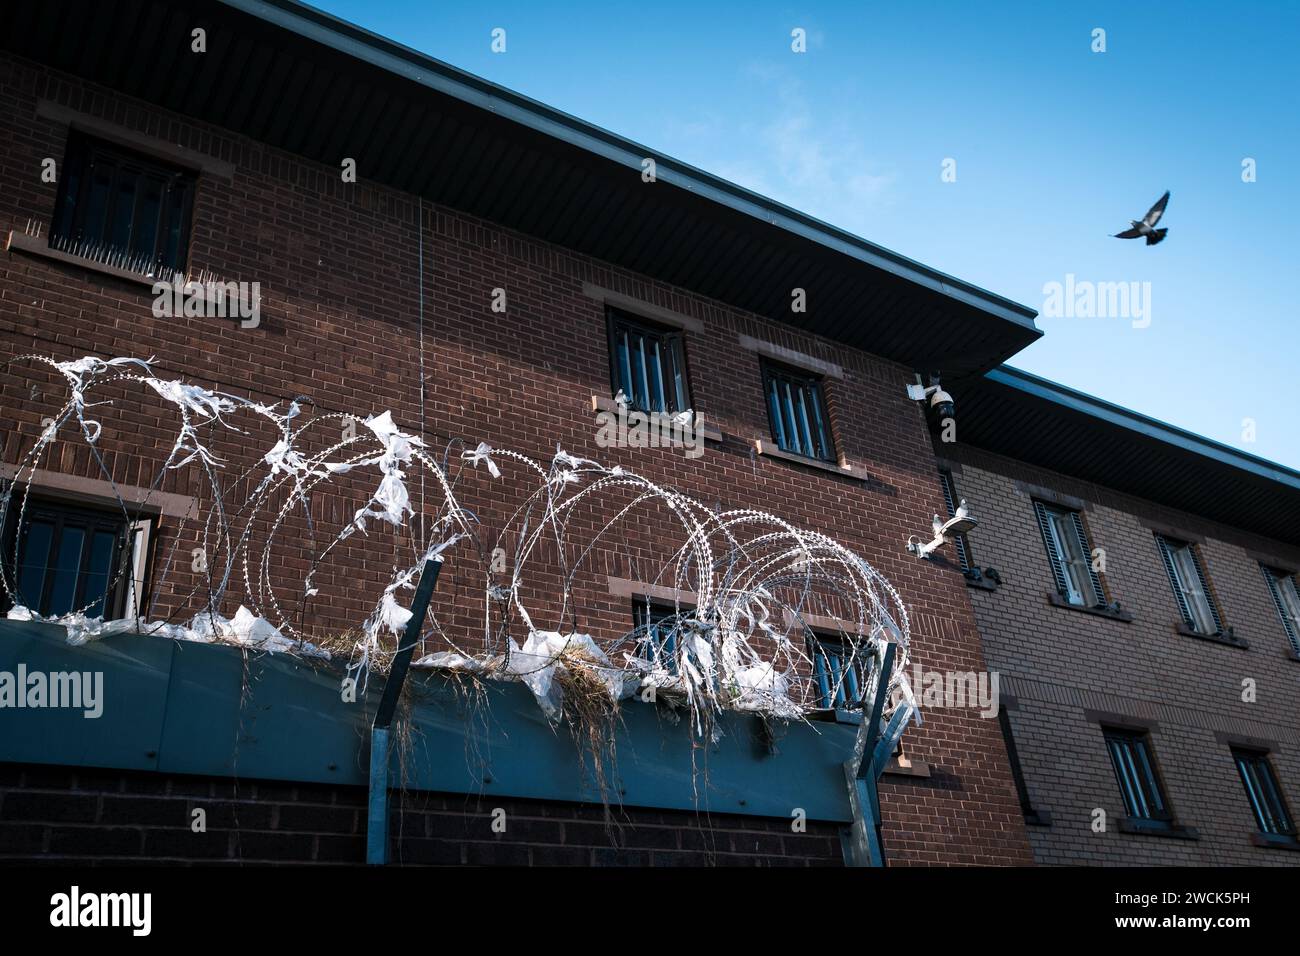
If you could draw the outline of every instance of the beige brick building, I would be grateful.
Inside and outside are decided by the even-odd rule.
[[[1290,809],[1300,797],[1300,672],[1292,597],[1299,558],[1300,475],[1004,367],[956,394],[960,441],[937,446],[950,467],[953,487],[979,521],[966,546],[971,566],[995,570],[996,588],[984,569],[969,590],[990,668],[1000,673],[1006,732],[1024,785],[1020,788],[1035,858],[1044,864],[1300,865]],[[1091,558],[1076,567],[1080,602],[1072,605],[1057,575],[1078,543]],[[1203,593],[1211,615],[1196,634],[1196,592]],[[1052,530],[1039,520],[1052,515],[1071,521]],[[1261,811],[1261,821],[1247,791],[1248,773]],[[1143,780],[1155,780],[1156,794],[1141,794]],[[1070,536],[1076,513],[1080,535]]]

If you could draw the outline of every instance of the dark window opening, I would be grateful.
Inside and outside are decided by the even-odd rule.
[[[1104,729],[1104,736],[1129,819],[1169,825],[1173,818],[1159,778],[1150,746],[1149,737],[1145,732],[1116,729]]]
[[[820,379],[767,363],[763,363],[764,388],[767,402],[772,437],[779,449],[791,454],[832,462],[836,460]]]
[[[46,617],[58,617],[78,610],[88,617],[120,618],[127,603],[134,568],[122,562],[134,557],[134,538],[128,545],[126,520],[121,514],[32,499],[27,502],[21,529],[15,527],[22,500],[16,496],[11,504],[9,525],[3,536],[5,577],[14,591],[14,597],[5,596],[4,601],[9,606],[16,602]]]
[[[1295,837],[1296,830],[1279,785],[1266,753],[1234,748],[1232,754],[1261,833],[1277,836]]]
[[[50,242],[52,248],[145,275],[169,278],[173,272],[185,272],[196,178],[194,174],[73,130],[69,134]]]
[[[683,335],[680,331],[662,328],[610,309],[608,330],[610,339],[611,379],[615,395],[621,391],[630,408],[643,412],[673,414],[691,409],[691,404]]]

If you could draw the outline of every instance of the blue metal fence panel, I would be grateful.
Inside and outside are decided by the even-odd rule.
[[[79,647],[68,646],[63,627],[0,620],[0,669],[14,672],[20,661],[33,671],[101,670],[104,674],[105,712],[96,720],[84,719],[79,711],[0,710],[0,761],[160,770],[166,772],[365,786],[368,781],[369,729],[383,681],[372,679],[369,695],[355,704],[342,701],[340,672],[322,671],[286,655],[248,654],[247,667],[238,648],[120,634]],[[770,736],[755,715],[724,714],[722,738],[716,743],[693,745],[686,719],[673,723],[662,707],[632,699],[625,702],[608,776],[610,801],[630,806],[788,818],[801,808],[809,819],[845,823],[852,819],[842,768],[857,728],[833,723],[772,722]],[[584,802],[599,800],[599,792],[566,726],[551,727],[523,685],[488,682],[484,700],[470,705],[451,678],[417,671],[408,680],[413,697],[412,730],[404,768],[399,740],[392,740],[393,777],[413,789]]]
[[[169,674],[174,647],[172,641],[126,635],[81,646],[68,645],[63,626],[0,619],[0,670],[17,677],[20,669],[43,674],[77,672],[102,675],[102,714],[97,718],[88,718],[80,708],[0,708],[0,759],[15,762],[55,763],[140,770],[156,769],[167,699]]]

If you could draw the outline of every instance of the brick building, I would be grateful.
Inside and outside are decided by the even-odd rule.
[[[961,575],[904,551],[943,503],[925,414],[905,393],[920,368],[955,377],[983,372],[1037,337],[1032,312],[293,2],[9,4],[0,59],[0,228],[9,236],[0,279],[0,327],[5,355],[156,357],[155,371],[281,408],[293,398],[316,414],[388,411],[439,450],[454,438],[548,458],[556,448],[629,467],[719,508],[759,508],[843,541],[893,581],[910,611],[913,655],[942,670],[986,670]],[[365,857],[365,750],[301,663],[122,634],[68,651],[58,627],[7,622],[10,667],[25,653],[112,669],[118,653],[137,659],[140,686],[104,713],[113,735],[28,712],[4,745],[2,856],[359,862]],[[857,715],[764,745],[764,728],[741,715],[709,757],[711,778],[702,804],[689,767],[700,747],[628,707],[638,766],[623,751],[617,832],[605,827],[564,736],[543,733],[505,702],[513,733],[485,733],[491,762],[467,768],[473,716],[427,725],[429,760],[393,820],[394,858],[415,862],[840,862],[849,801],[842,765],[851,752]],[[927,714],[878,784],[883,841],[891,864],[1028,864],[1030,851],[999,729],[970,709]],[[176,435],[125,383],[110,385],[95,457],[64,431],[24,490],[57,528],[80,527],[151,487]],[[613,340],[628,329],[673,351],[707,438],[705,450],[598,448],[596,414],[614,395]],[[609,642],[633,628],[636,602],[664,596],[660,568],[678,543],[649,519],[598,551],[572,586],[581,630]],[[141,581],[165,581],[149,616],[178,619],[206,585],[194,512],[206,501],[202,474],[176,469],[155,486]],[[317,641],[364,619],[394,564],[382,541],[354,534],[314,582],[330,599],[315,607],[308,634]],[[259,321],[155,316],[155,267],[261,284]],[[61,377],[41,365],[7,362],[2,375],[6,477],[12,480],[56,409]],[[431,610],[442,628],[469,644],[483,604],[481,576],[453,556],[439,580]],[[117,255],[114,217],[99,203],[113,189],[129,190],[148,227],[142,260]],[[500,500],[482,469],[465,469],[457,493],[487,530],[501,525],[520,502]],[[764,396],[778,382],[812,405],[822,421],[780,437]],[[264,435],[209,437],[230,475],[255,464]],[[340,491],[312,499],[314,522],[344,521],[366,493],[343,477]],[[289,542],[275,557],[274,583],[308,570],[312,549]],[[58,566],[50,565],[38,608],[58,613]],[[541,601],[560,570],[526,581]],[[190,833],[191,812],[207,808],[208,833]],[[224,614],[248,598],[236,574]],[[309,539],[314,528],[291,516],[289,538]],[[497,807],[513,821],[504,835],[490,828]],[[289,700],[313,721],[281,718]]]
[[[1290,865],[1300,863],[1291,808],[1300,790],[1297,715],[1300,709],[1300,606],[1295,601],[1296,570],[1300,567],[1300,477],[1294,472],[1018,371],[1003,368],[962,392],[964,439],[942,452],[953,485],[982,521],[967,543],[970,567],[996,569],[997,585],[981,570],[970,591],[989,666],[1001,674],[1004,731],[1011,743],[1035,860],[1041,864]],[[1093,825],[1105,811],[1105,831]]]
[[[758,508],[843,542],[892,581],[909,609],[912,663],[929,673],[1000,673],[1013,705],[996,721],[970,706],[926,708],[879,779],[880,822],[887,862],[924,865],[1083,862],[1289,862],[1284,835],[1257,847],[1233,756],[1265,753],[1285,793],[1297,789],[1285,632],[1251,554],[1276,570],[1295,569],[1297,534],[1269,526],[1268,513],[1296,514],[1296,476],[1228,450],[1198,451],[1184,435],[1115,425],[1100,408],[1065,408],[1000,365],[1039,336],[1031,311],[290,0],[17,2],[8,6],[0,36],[0,234],[0,336],[4,357],[155,357],[155,371],[280,408],[295,398],[315,416],[388,411],[435,449],[482,442],[543,460],[563,449],[629,468],[717,508]],[[368,754],[359,717],[339,715],[337,688],[303,661],[122,634],[71,649],[56,626],[0,621],[0,672],[31,658],[120,675],[99,723],[1,711],[0,758],[0,859],[360,862],[366,858]],[[613,830],[568,737],[540,730],[535,706],[503,690],[488,721],[445,689],[431,688],[412,784],[393,794],[392,858],[403,862],[541,864],[842,863],[845,826],[861,816],[843,776],[860,716],[829,699],[822,722],[781,732],[749,715],[732,715],[722,742],[706,748],[644,707],[627,707]],[[154,592],[150,618],[192,615],[206,575],[191,559],[208,488],[195,470],[159,473],[176,431],[124,384],[109,384],[97,457],[64,432],[23,489],[55,526],[140,534],[111,524],[114,502],[151,491],[139,578]],[[611,645],[635,627],[640,607],[683,596],[659,571],[680,542],[651,519],[600,545],[571,586],[580,629]],[[704,453],[601,446],[598,419],[625,380],[618,349],[625,340],[659,344],[666,410],[688,405],[704,422]],[[313,579],[323,595],[303,630],[314,641],[358,625],[395,564],[385,539],[352,535]],[[7,361],[0,373],[1,479],[21,478],[23,457],[47,427],[64,384],[48,367]],[[1082,514],[1084,532],[1110,559],[1095,585],[1123,611],[1072,608],[1044,550],[1033,500]],[[142,264],[261,285],[258,321],[155,316],[154,278]],[[1183,636],[1152,529],[1197,546],[1224,626],[1250,646]],[[1127,823],[1102,731],[1148,731],[1175,820]],[[314,524],[345,522],[368,489],[346,477],[313,499],[313,525],[291,515],[270,576],[277,587],[312,568]],[[971,581],[950,546],[924,562],[905,551],[955,489],[980,519],[964,551],[1002,580]],[[471,647],[483,605],[482,574],[451,551],[430,608],[444,632]],[[105,169],[151,205],[146,256],[121,255],[93,186]],[[470,466],[456,487],[490,539],[522,503]],[[959,442],[943,442],[906,387],[933,370],[958,402]],[[231,475],[252,467],[274,433],[209,437]],[[817,412],[804,423],[768,406],[771,388],[790,388]],[[1129,456],[1104,470],[1069,441],[1080,434]],[[555,564],[525,583],[543,608],[562,574]],[[1049,410],[1061,417],[1059,446],[1035,423]],[[712,764],[701,798],[692,761],[705,750]],[[1257,679],[1257,703],[1234,700],[1246,676]],[[1112,815],[1106,835],[1089,830],[1094,806]],[[236,574],[224,613],[250,598]],[[121,592],[105,596],[108,616],[127,613]],[[99,245],[81,243],[90,222],[104,226]],[[62,610],[47,588],[41,613]]]

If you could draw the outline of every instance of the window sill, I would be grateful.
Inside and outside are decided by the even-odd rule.
[[[37,237],[11,231],[5,249],[11,253],[15,251],[72,265],[87,271],[100,273],[121,280],[150,287],[159,279],[123,269],[50,248],[47,237]]]
[[[1300,851],[1300,843],[1295,836],[1256,832],[1251,834],[1250,842],[1257,847],[1295,851]]]
[[[1245,639],[1236,637],[1231,628],[1216,634],[1208,634],[1200,632],[1188,627],[1186,624],[1180,623],[1177,627],[1177,631],[1180,635],[1245,650],[1249,648],[1249,644]]]
[[[1199,840],[1199,833],[1193,828],[1183,826],[1176,823],[1170,823],[1125,817],[1120,817],[1118,823],[1120,832],[1139,835],[1188,840]]]
[[[1285,657],[1290,660],[1300,662],[1300,654],[1293,649],[1289,648],[1284,653]]]
[[[1055,592],[1047,592],[1048,602],[1054,606],[1078,612],[1090,614],[1125,623],[1131,623],[1135,619],[1133,614],[1122,610],[1117,610],[1103,606],[1085,606],[1073,604],[1068,601]]]
[[[826,472],[844,478],[866,483],[870,477],[859,468],[848,464],[839,465],[829,462],[797,455],[783,451],[773,444],[761,439],[753,439],[753,447],[759,455]]]
[[[723,442],[723,434],[717,427],[705,422],[702,414],[695,412],[695,423],[702,437],[708,441]],[[605,412],[614,413],[618,412],[618,407],[612,398],[598,395],[592,395],[592,408],[594,412]],[[636,412],[640,414],[647,414],[637,410],[629,408],[629,412]]]
[[[926,779],[931,777],[931,770],[927,762],[918,760],[908,760],[904,762],[898,758],[894,758],[882,771],[882,775]]]

